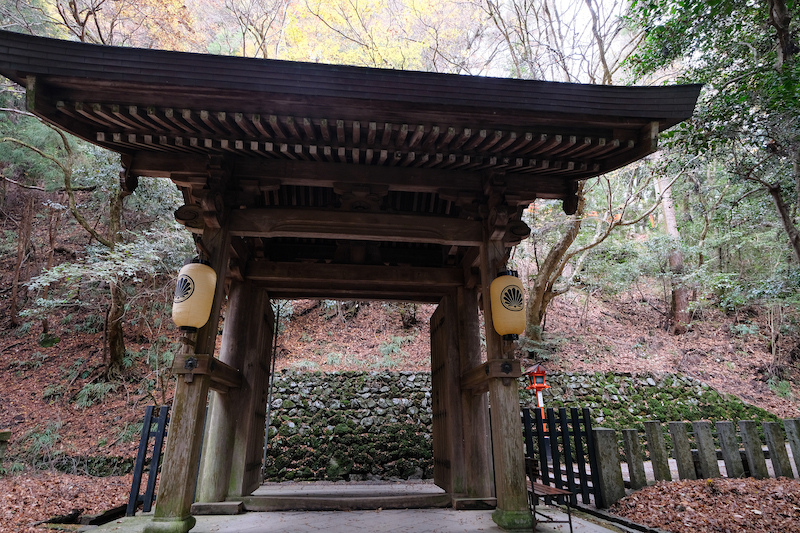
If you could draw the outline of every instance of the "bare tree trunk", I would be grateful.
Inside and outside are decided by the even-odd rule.
[[[125,309],[126,296],[124,288],[119,280],[114,280],[110,285],[110,303],[107,311],[106,328],[106,344],[108,352],[106,376],[111,378],[121,375],[123,370],[123,361],[125,354],[125,346],[123,324]],[[116,243],[121,226],[123,199],[131,193],[122,188],[111,200],[109,211],[109,226],[108,235],[112,245],[111,250]]]
[[[662,177],[658,183],[662,196],[662,207],[664,214],[667,233],[674,241],[675,245],[669,253],[668,260],[672,276],[671,283],[672,287],[671,294],[671,328],[674,334],[684,334],[690,319],[688,311],[689,291],[680,278],[684,268],[684,260],[683,253],[680,247],[681,237],[676,219],[674,203],[671,193],[671,188],[668,184],[666,178]]]
[[[768,23],[775,28],[777,34],[778,48],[778,54],[776,68],[782,68],[786,61],[800,50],[798,47],[791,30],[791,16],[787,4],[785,0],[768,0],[769,8],[769,18]]]
[[[11,316],[11,323],[15,326],[19,325],[18,307],[19,291],[19,285],[21,274],[22,266],[29,247],[33,215],[33,196],[27,196],[24,204],[23,213],[18,232],[17,253],[12,284],[12,292],[10,304]]]
[[[49,246],[47,254],[45,269],[49,269],[53,267],[56,242],[56,234],[61,218],[61,212],[56,210],[51,207],[49,210],[48,231],[48,238]],[[49,332],[49,321],[46,315],[42,320],[42,333],[46,336]],[[46,286],[43,290],[43,298],[47,300],[49,293],[49,286]]]
[[[793,222],[791,214],[787,205],[783,200],[781,188],[779,184],[774,184],[766,187],[775,204],[777,210],[790,241],[796,259],[800,262],[800,232]]]
[[[531,341],[541,341],[541,329],[548,305],[555,296],[564,292],[556,290],[554,286],[563,271],[565,264],[562,260],[577,237],[581,227],[585,201],[583,192],[584,182],[579,182],[577,191],[578,201],[577,209],[565,232],[559,240],[549,251],[532,283],[528,287],[528,298],[526,312],[526,330],[525,334]]]
[[[110,303],[107,315],[107,321],[106,334],[108,350],[108,364],[106,370],[106,375],[112,378],[120,376],[123,370],[123,360],[125,353],[125,346],[123,324],[123,319],[125,312],[125,294],[124,289],[117,281],[110,284]]]
[[[795,150],[792,164],[792,168],[795,181],[795,204],[794,209],[796,213],[800,208],[800,145]]]

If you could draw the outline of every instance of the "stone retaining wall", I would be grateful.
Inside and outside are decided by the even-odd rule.
[[[284,372],[276,376],[271,406],[266,477],[270,481],[321,479],[369,480],[374,479],[419,479],[432,477],[432,464],[430,374],[407,372],[372,372],[314,373]]]
[[[430,478],[433,474],[432,460],[430,374],[407,372],[353,372],[333,373],[285,371],[276,375],[271,406],[266,478],[271,481],[325,479],[335,480],[406,479]],[[671,374],[656,375],[550,373],[546,379],[552,387],[544,392],[545,404],[550,407],[570,406],[591,407],[596,424],[614,429],[633,428],[643,430],[643,420],[778,420],[773,416],[730,396],[721,395],[706,385],[689,377]],[[531,406],[534,400],[530,391],[523,390],[528,381],[522,379],[520,405]]]

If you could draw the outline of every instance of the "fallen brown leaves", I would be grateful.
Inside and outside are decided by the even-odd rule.
[[[66,474],[48,471],[31,474],[25,474],[0,476],[0,532],[26,533],[44,531],[34,523],[62,515],[66,515],[77,509],[82,509],[82,516],[97,514],[127,502],[133,475],[99,478]]]
[[[633,493],[620,501],[610,509],[612,513],[645,525],[679,533],[688,531],[699,532],[739,533],[744,532],[776,532],[787,533],[800,531],[800,481],[783,478],[758,480],[748,478],[744,479],[716,479],[689,481],[661,482]]]

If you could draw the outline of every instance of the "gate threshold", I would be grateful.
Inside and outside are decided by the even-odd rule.
[[[315,511],[399,509],[445,508],[452,506],[452,496],[431,482],[290,482],[288,483],[269,483],[261,486],[251,495],[235,499],[242,502],[245,510],[266,512],[285,511]]]

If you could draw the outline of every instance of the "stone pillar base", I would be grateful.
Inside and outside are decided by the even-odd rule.
[[[500,509],[496,509],[492,514],[492,519],[500,528],[506,531],[532,531],[534,524],[532,515],[529,510],[523,511],[509,511]]]
[[[146,525],[143,531],[145,533],[186,533],[194,527],[196,523],[196,519],[192,516],[183,519],[161,518],[153,518],[151,522]]]

